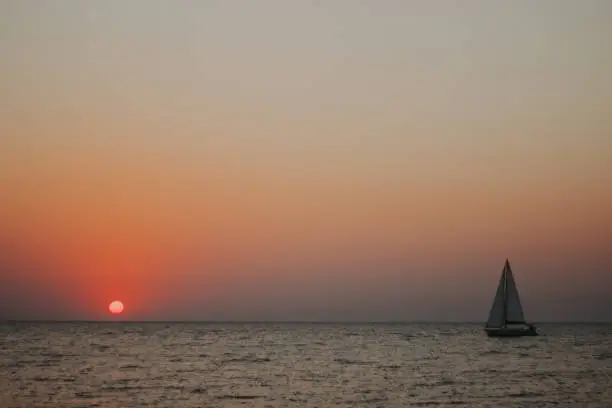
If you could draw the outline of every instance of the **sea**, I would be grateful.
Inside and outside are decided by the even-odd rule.
[[[283,323],[197,323],[10,322],[0,324],[0,407],[174,407],[583,407],[612,408],[612,324],[539,324],[540,336],[508,339],[488,338],[481,324]]]

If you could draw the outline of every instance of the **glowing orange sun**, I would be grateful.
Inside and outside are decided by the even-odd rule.
[[[115,300],[110,303],[108,307],[109,311],[113,314],[119,314],[123,312],[124,308],[124,306],[122,302],[118,300]]]

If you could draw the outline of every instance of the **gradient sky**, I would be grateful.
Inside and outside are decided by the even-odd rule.
[[[53,1],[4,0],[0,6],[0,318],[107,319],[107,302],[120,298],[126,305],[125,319],[392,320],[486,320],[505,258],[510,257],[528,320],[612,320],[612,1],[477,1],[339,0],[183,1],[121,0]]]

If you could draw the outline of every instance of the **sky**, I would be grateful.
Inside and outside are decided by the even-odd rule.
[[[612,320],[612,46],[612,3],[605,0],[480,1],[446,2],[393,0],[213,1],[102,0],[60,1],[5,0],[0,5],[0,319],[243,320],[401,320],[486,321],[505,258],[510,259],[528,321]],[[117,298],[125,304],[124,314],[110,317],[106,305]]]

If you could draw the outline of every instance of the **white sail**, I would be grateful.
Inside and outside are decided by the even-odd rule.
[[[501,275],[496,293],[487,323],[487,327],[500,327],[505,324],[505,304],[504,300],[505,296],[505,267]]]
[[[518,292],[511,268],[507,263],[506,280],[506,294],[507,298],[506,303],[506,322],[513,324],[524,324],[525,322],[523,311]]]

